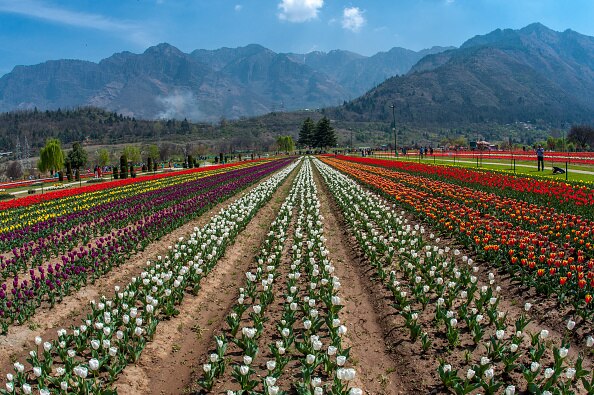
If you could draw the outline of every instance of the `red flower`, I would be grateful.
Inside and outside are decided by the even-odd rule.
[[[565,285],[566,281],[567,281],[567,277],[561,277],[560,280],[560,285]]]

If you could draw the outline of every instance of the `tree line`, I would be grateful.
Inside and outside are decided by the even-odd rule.
[[[0,146],[9,151],[14,150],[15,144],[14,136],[27,136],[31,147],[37,149],[43,147],[48,138],[56,138],[67,144],[79,141],[101,144],[110,144],[118,142],[136,142],[154,140],[160,137],[173,136],[199,135],[210,136],[216,133],[217,128],[211,125],[203,123],[193,123],[187,120],[144,120],[93,107],[82,107],[76,109],[48,111],[33,110],[8,112],[0,114]]]
[[[324,117],[316,123],[308,116],[303,122],[299,131],[299,135],[298,142],[301,147],[308,148],[328,148],[336,146],[337,142],[335,131],[327,117]]]

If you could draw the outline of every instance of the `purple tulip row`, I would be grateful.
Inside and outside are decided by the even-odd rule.
[[[83,199],[82,204],[89,206],[105,205],[105,209],[109,208],[108,200],[119,200],[141,194],[147,185],[156,186],[160,189],[181,184],[182,183],[195,181],[197,177],[207,176],[232,170],[232,167],[212,170],[203,170],[198,173],[185,173],[141,181],[112,188],[100,189],[78,195],[69,195],[37,204],[9,209],[3,212],[4,216],[1,222],[4,226],[19,225],[15,230],[0,232],[0,252],[7,252],[16,247],[20,247],[23,241],[33,241],[54,231],[55,226],[59,226],[64,223],[63,218],[67,216],[70,227],[94,220],[93,212],[81,208],[78,203]],[[43,220],[38,219],[38,215],[50,214],[56,211],[60,212],[60,215]],[[64,206],[71,206],[75,208],[68,214],[63,211]],[[27,224],[31,218],[36,218],[33,223]]]
[[[117,229],[134,222],[152,212],[174,204],[188,195],[201,193],[217,185],[220,174],[210,176],[138,194],[102,204],[77,212],[49,219],[25,228],[5,233],[0,236],[8,240],[19,237],[22,243],[21,247],[12,247],[12,256],[0,256],[0,277],[5,278],[39,265],[42,261],[65,252],[77,246],[86,244],[92,239],[108,233],[113,229]],[[32,233],[24,233],[27,229]]]
[[[211,206],[227,198],[242,189],[290,163],[293,159],[284,159],[249,168],[230,171],[217,176],[218,185],[203,193],[181,200],[176,204],[153,213],[131,225],[113,231],[108,235],[84,246],[77,247],[60,257],[61,262],[38,267],[37,270],[30,269],[29,279],[21,280],[18,276],[0,285],[0,331],[5,334],[9,326],[15,322],[22,323],[34,314],[43,303],[48,303],[52,306],[74,290],[82,287],[118,266],[136,252],[144,249],[147,245],[172,231],[205,211]],[[180,196],[187,192],[180,189]]]

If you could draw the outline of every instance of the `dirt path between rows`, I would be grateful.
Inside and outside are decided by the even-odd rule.
[[[177,317],[159,324],[154,336],[154,340],[146,346],[138,363],[127,367],[115,383],[119,394],[179,394],[187,392],[192,380],[201,373],[200,369],[208,354],[214,346],[214,336],[226,325],[225,318],[238,297],[238,287],[244,282],[245,272],[255,265],[254,258],[266,236],[270,223],[274,220],[281,205],[288,193],[298,169],[295,169],[285,182],[274,194],[271,199],[255,216],[227,250],[210,274],[203,280],[199,294],[195,296],[187,294],[178,309],[180,313]]]
[[[36,313],[25,325],[14,325],[10,327],[7,336],[0,336],[0,372],[12,372],[12,364],[17,360],[23,362],[34,344],[34,337],[41,336],[45,341],[57,338],[56,330],[80,324],[84,316],[90,311],[89,302],[104,294],[109,295],[113,294],[113,288],[117,285],[123,286],[129,282],[131,278],[139,275],[145,267],[147,260],[155,259],[157,255],[166,253],[168,247],[178,241],[179,237],[186,236],[192,232],[194,227],[204,226],[209,220],[223,208],[235,201],[255,187],[257,183],[243,191],[216,205],[196,219],[189,222],[157,241],[151,244],[143,251],[135,255],[120,266],[103,276],[95,282],[68,296],[53,308],[41,308]],[[266,176],[262,181],[270,177]]]
[[[281,261],[276,271],[275,280],[272,286],[275,297],[273,302],[266,307],[265,314],[267,321],[263,324],[264,328],[258,342],[259,351],[251,366],[256,372],[256,377],[260,378],[267,376],[266,361],[275,359],[268,346],[280,338],[276,326],[281,320],[285,299],[278,297],[286,288],[287,275],[290,270],[291,261],[290,248],[293,239],[295,227],[295,206],[291,215],[291,220],[287,229],[286,238],[281,255]],[[228,367],[223,375],[219,377],[209,393],[216,394],[226,394],[227,390],[237,391],[241,389],[238,383],[232,376],[232,366],[241,363],[244,353],[235,343],[229,341],[226,356],[229,360]],[[243,313],[240,327],[253,327],[254,323],[249,314]],[[203,389],[196,385],[189,387],[191,394],[205,393]],[[227,324],[223,324],[224,328],[217,333],[224,333],[227,338],[233,337]],[[285,366],[285,373],[291,370],[295,363]],[[243,286],[247,284],[245,276],[237,286]],[[249,271],[254,272],[257,266],[254,262],[250,267]],[[248,297],[251,305],[258,303],[258,299],[254,300]],[[277,238],[276,243],[281,243]],[[202,372],[198,372],[198,378]],[[202,359],[207,360],[205,355]],[[256,390],[261,389],[256,386]],[[279,379],[279,383],[283,381]]]
[[[314,175],[318,188],[321,214],[324,218],[324,231],[327,238],[326,244],[336,268],[336,274],[341,282],[340,294],[344,301],[343,319],[348,329],[346,336],[351,348],[351,359],[359,377],[360,384],[365,394],[402,394],[415,392],[414,382],[403,380],[399,373],[402,369],[411,370],[411,365],[396,352],[390,334],[392,327],[389,318],[391,309],[380,289],[370,278],[372,272],[366,267],[353,247],[357,243],[347,230],[347,226],[340,210],[333,200],[316,168]]]
[[[411,342],[402,316],[396,315],[396,311],[392,305],[393,297],[381,283],[371,283],[377,298],[373,300],[374,306],[381,306],[378,311],[384,315],[383,327],[388,329],[385,340],[387,347],[392,347],[398,356],[397,369],[403,384],[407,386],[405,393],[433,393],[444,391],[437,373],[438,358],[447,354],[448,361],[454,366],[465,366],[465,350],[463,346],[450,353],[443,331],[435,328],[431,320],[435,312],[431,308],[420,313],[419,321],[428,333],[433,342],[427,352],[422,352],[420,344]],[[538,296],[533,292],[510,281],[509,276],[488,263],[478,259],[474,264],[480,268],[476,274],[478,286],[489,285],[488,275],[492,271],[495,275],[495,282],[493,286],[501,286],[499,297],[499,309],[507,312],[508,333],[512,333],[512,323],[523,313],[534,320],[527,327],[528,332],[537,333],[542,329],[548,329],[550,340],[559,344],[568,331],[565,328],[567,317],[551,308],[549,300]],[[575,360],[580,352],[584,357],[583,367],[588,370],[592,365],[592,352],[586,348],[584,339],[588,332],[588,327],[574,331],[572,338],[582,341],[573,342],[568,355],[568,360]],[[458,249],[470,258],[476,258],[476,254],[467,250],[452,239],[445,238],[437,242],[433,240],[429,244]],[[420,225],[424,226],[426,235],[432,232],[439,234],[429,223],[420,220],[415,214],[407,212],[405,216],[411,226]],[[461,333],[461,343],[469,350],[473,348],[469,333],[465,331]],[[344,238],[356,246],[357,242],[348,231],[344,231]],[[542,360],[543,366],[552,365],[552,357],[547,353]],[[528,312],[524,311],[524,302],[531,302],[535,306]],[[367,274],[367,280],[374,272],[372,267],[364,269],[362,275]],[[523,381],[517,372],[513,372],[514,383]],[[526,354],[517,361],[526,364],[530,363]],[[397,279],[407,286],[409,282],[398,273]],[[473,355],[475,359],[484,348],[480,348]],[[392,200],[384,200],[387,206],[393,204]],[[340,222],[339,226],[347,228],[347,224]],[[522,347],[528,347],[526,337]],[[582,393],[583,389],[577,388],[575,393]],[[340,213],[339,207],[334,207],[336,211]],[[422,309],[417,305],[412,309]],[[366,261],[362,256],[361,263]]]

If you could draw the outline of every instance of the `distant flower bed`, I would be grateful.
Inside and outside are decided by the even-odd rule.
[[[65,184],[59,184],[57,183],[52,185],[48,187],[47,186],[47,190],[55,190],[67,188]]]

